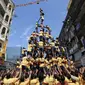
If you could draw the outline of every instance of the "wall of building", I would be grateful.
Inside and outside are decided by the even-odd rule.
[[[5,55],[6,49],[8,38],[9,33],[10,29],[10,26],[11,22],[14,9],[14,2],[13,4],[12,0],[0,0],[0,56],[1,58],[4,53]]]
[[[61,45],[63,45],[67,47],[67,50],[70,57],[72,55],[75,62],[77,62],[77,65],[79,61],[79,65],[82,57],[82,49],[81,51],[82,47],[84,51],[85,47],[85,9],[84,11],[85,7],[85,0],[70,0],[72,1],[68,3],[71,5],[68,5],[69,9],[68,8],[68,12],[63,25],[59,36],[59,40],[61,41]]]

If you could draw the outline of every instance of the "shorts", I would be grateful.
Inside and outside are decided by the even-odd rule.
[[[39,49],[42,53],[44,50],[41,46]]]
[[[39,37],[41,42],[43,40],[43,36],[42,36]]]

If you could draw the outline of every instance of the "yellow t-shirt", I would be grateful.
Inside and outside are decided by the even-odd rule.
[[[45,67],[45,64],[43,63],[44,64],[40,64],[40,67]]]
[[[65,81],[70,82],[72,81],[70,80],[66,77],[65,76]]]
[[[15,85],[19,85],[19,79],[15,84]]]
[[[76,85],[79,85],[79,82],[76,82]]]
[[[51,63],[50,65],[47,65],[48,70],[51,66]]]
[[[12,84],[10,85],[15,84],[15,82],[19,79],[17,78],[12,78],[8,79],[4,78],[3,83],[4,81],[4,85],[10,84]]]
[[[66,66],[67,69],[69,67],[67,63]]]
[[[43,36],[43,31],[40,31],[39,36]]]
[[[32,44],[29,44],[28,47],[28,51],[31,52],[32,50]]]
[[[25,66],[29,68],[30,68],[30,62],[29,62],[25,60],[24,59],[21,63],[21,65]]]
[[[50,43],[51,46],[55,46],[55,43],[53,42]]]
[[[43,82],[44,83],[48,84],[49,82],[50,77],[47,75]]]
[[[46,39],[47,38],[49,38],[49,33],[47,31],[45,34]]]
[[[41,47],[43,47],[43,42],[41,40],[39,43],[40,48]]]
[[[27,80],[19,84],[20,85],[29,85],[29,79],[27,79]]]
[[[67,62],[67,59],[63,58],[63,61],[66,62]]]
[[[62,51],[65,52],[64,46],[63,48],[62,46]]]
[[[49,79],[49,85],[54,85],[55,83],[55,81],[52,74]]]
[[[57,60],[60,64],[62,62],[62,58],[58,57]]]
[[[59,83],[59,82],[56,78],[55,81],[55,85]]]
[[[30,82],[30,85],[40,85],[39,80],[37,77],[36,79],[32,79]]]
[[[76,83],[75,83],[71,82],[73,83],[68,83],[68,85],[76,85]]]
[[[24,54],[24,50],[22,50],[22,54]]]

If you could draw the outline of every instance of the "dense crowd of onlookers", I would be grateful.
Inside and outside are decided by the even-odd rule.
[[[2,70],[0,72],[0,85],[85,85],[85,67],[83,67],[79,69],[75,68],[73,61],[71,60],[66,59],[66,57],[54,57],[49,60],[44,58],[37,58],[35,59],[31,57],[30,58],[26,57],[24,57],[23,56],[22,61],[18,62],[20,61],[17,62],[16,68],[11,70],[12,69]]]
[[[66,49],[60,46],[60,44],[58,40],[58,38],[56,38],[56,40],[53,39],[50,32],[51,32],[50,27],[48,26],[44,26],[43,24],[44,18],[44,14],[42,9],[40,9],[40,16],[41,24],[36,23],[36,33],[35,31],[32,33],[28,42],[29,45],[28,46],[27,54],[26,55],[23,49],[22,54],[22,59],[18,61],[17,62],[16,67],[17,68],[13,69],[0,70],[0,85],[85,85],[85,67],[81,67],[80,69],[75,68],[74,63],[71,59],[68,59],[65,57],[66,53]],[[38,32],[38,28],[43,28],[39,31],[41,32]],[[46,30],[44,29],[45,27],[46,29]]]

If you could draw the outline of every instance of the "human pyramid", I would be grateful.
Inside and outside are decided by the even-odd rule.
[[[42,58],[45,53],[47,55],[43,57],[45,57],[50,59],[50,57],[61,56],[63,52],[64,54],[65,50],[63,46],[62,48],[59,43],[58,39],[57,37],[55,41],[54,39],[51,35],[51,29],[48,25],[44,26],[44,14],[42,9],[40,7],[40,17],[36,24],[36,31],[34,31],[31,35],[29,40],[28,41],[28,55],[31,55],[34,59],[40,57]],[[39,23],[40,20],[40,25]]]
[[[3,78],[1,76],[2,84],[3,85],[85,85],[85,71],[81,72],[76,68],[75,68],[74,64],[72,60],[66,58],[65,55],[65,51],[64,47],[60,46],[58,39],[57,37],[55,41],[51,35],[51,29],[48,25],[44,26],[43,24],[44,20],[44,13],[42,9],[40,7],[40,17],[37,23],[36,24],[36,31],[34,31],[31,35],[29,40],[28,41],[28,47],[27,56],[23,54],[22,56],[23,56],[21,61],[17,61],[16,69],[14,69],[10,71],[8,70]],[[40,25],[39,22],[39,21],[41,21]],[[40,27],[40,32],[39,30]],[[4,73],[3,71],[2,74]]]

